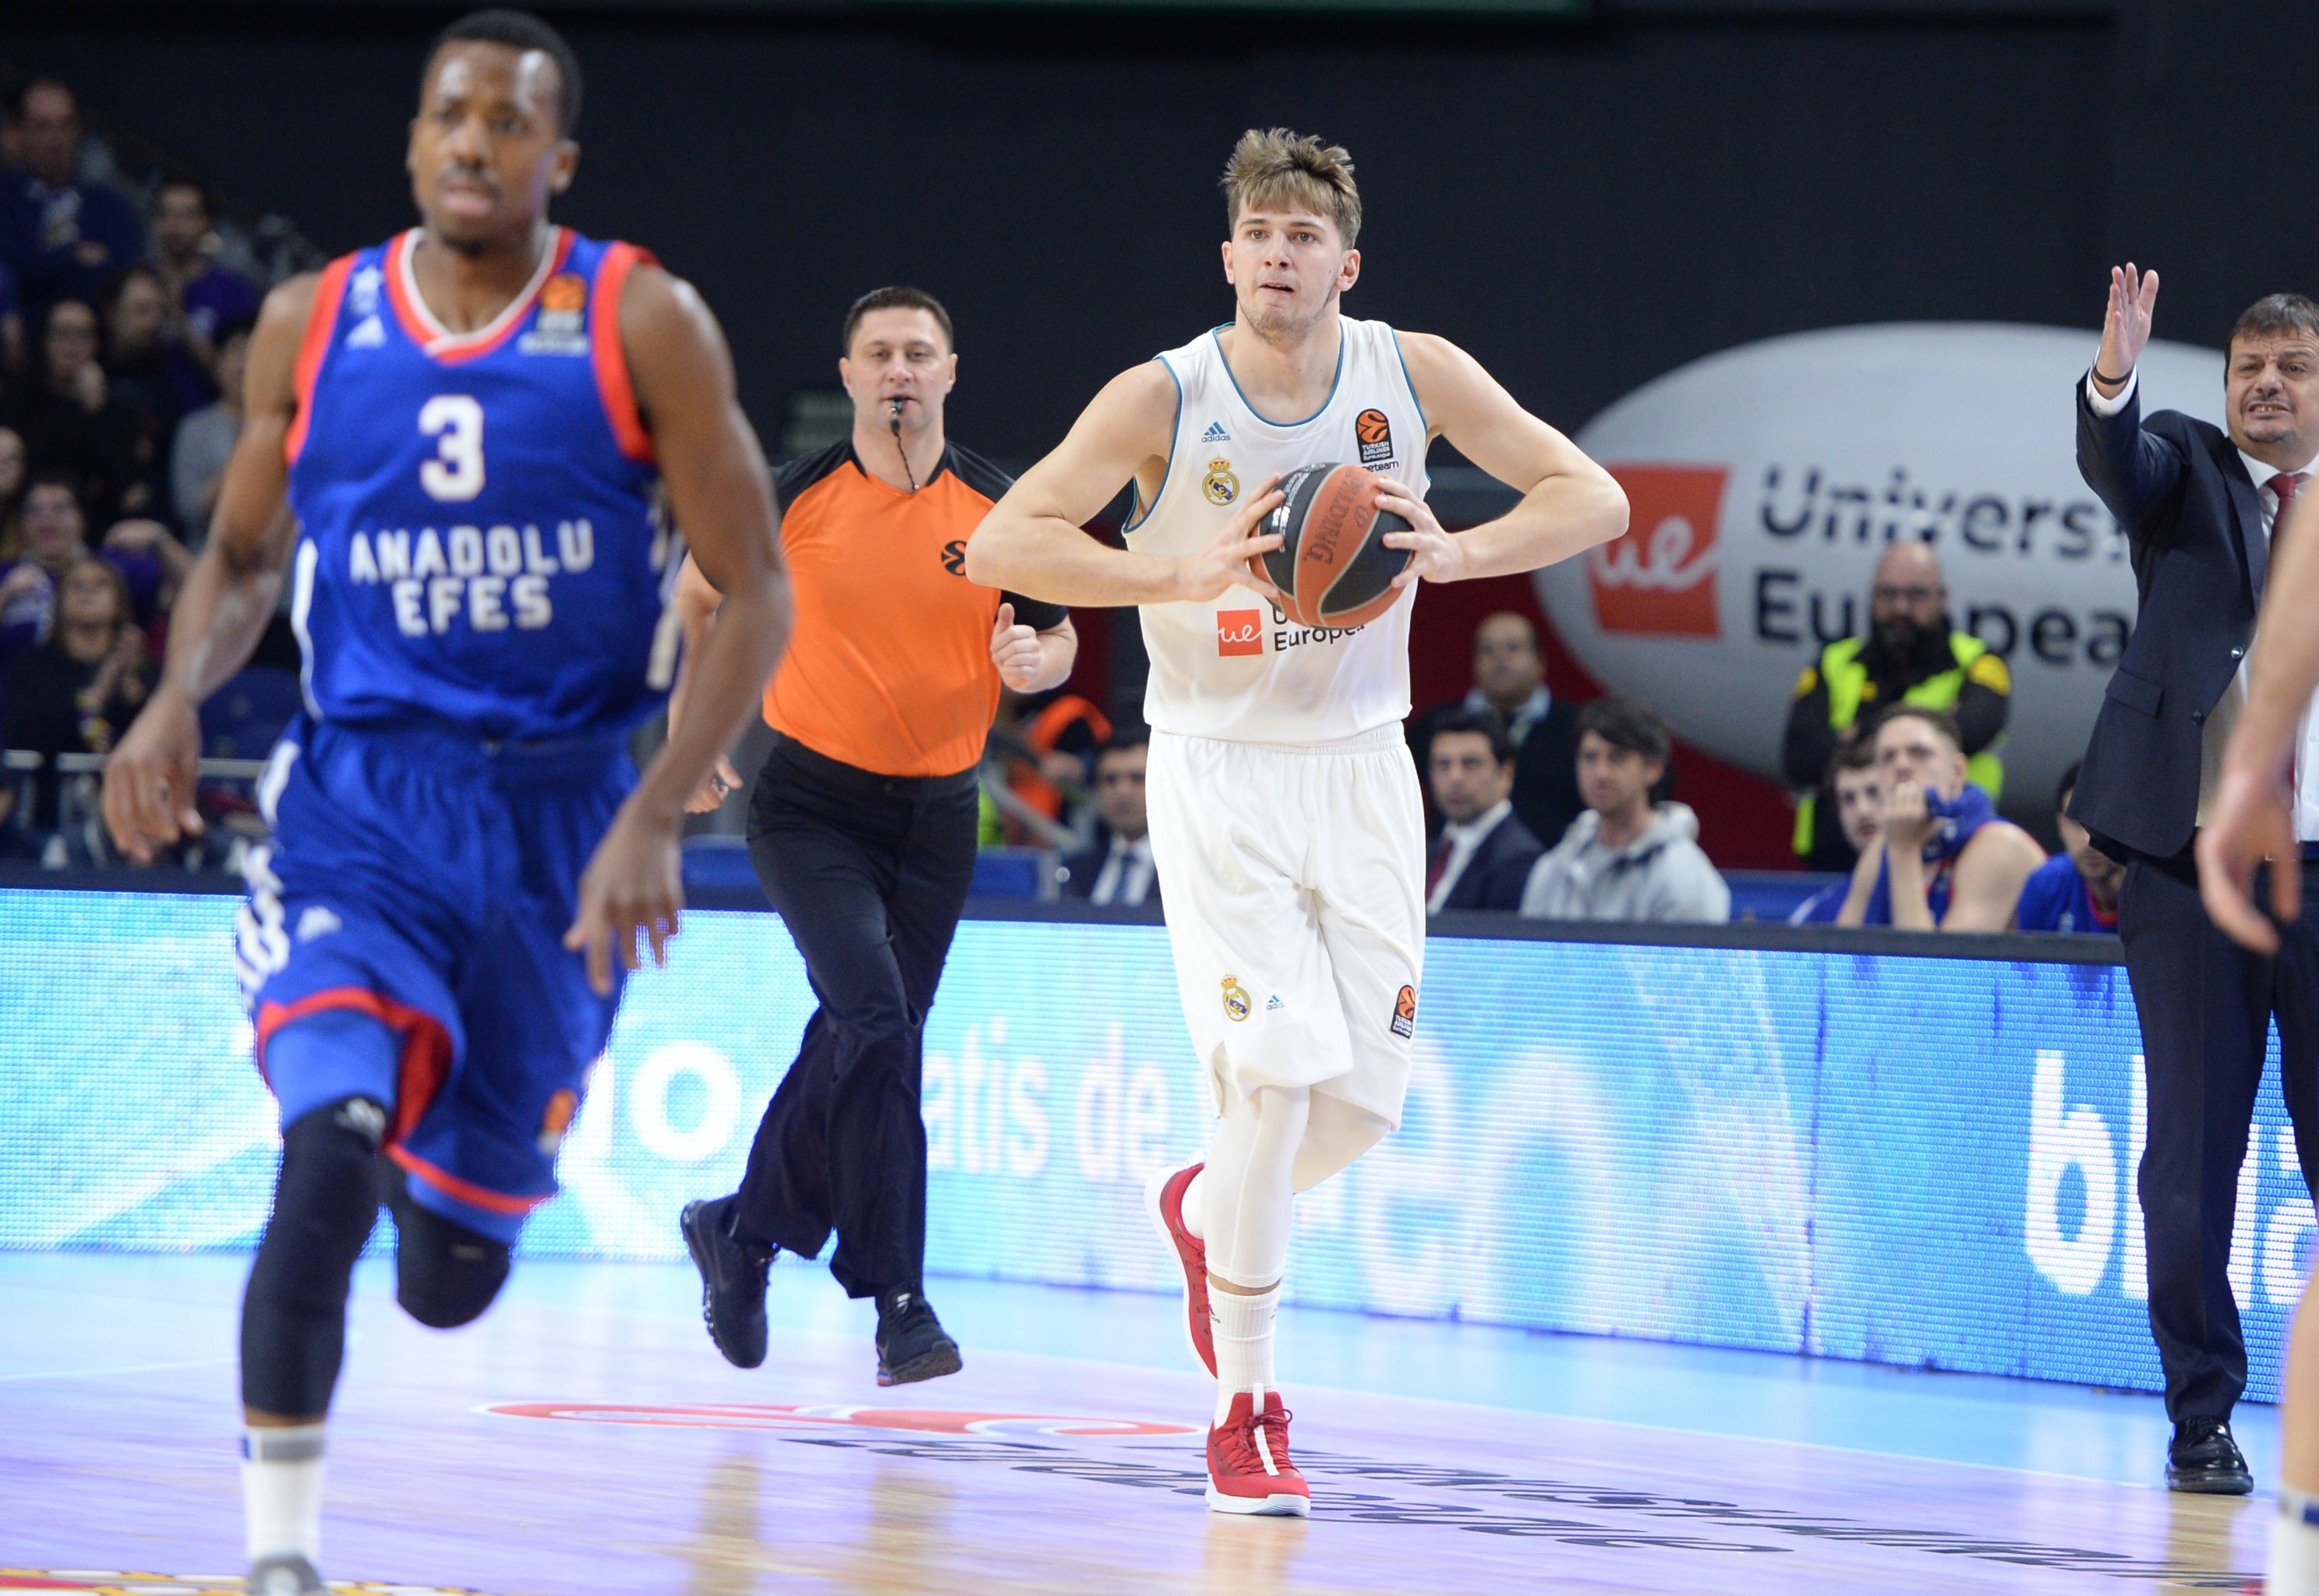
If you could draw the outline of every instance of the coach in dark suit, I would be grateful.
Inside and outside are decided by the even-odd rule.
[[[1104,831],[1096,846],[1064,856],[1057,869],[1061,897],[1089,901],[1099,906],[1159,906],[1161,897],[1149,843],[1145,787],[1150,731],[1141,726],[1129,726],[1114,733],[1097,752],[1094,777],[1095,796]]]
[[[1427,879],[1428,914],[1463,910],[1518,911],[1531,869],[1544,852],[1541,843],[1515,813],[1511,798],[1516,773],[1516,753],[1504,726],[1493,710],[1457,708],[1437,717],[1428,751],[1427,767],[1432,796],[1446,823],[1434,844]]]
[[[2276,960],[2246,952],[2213,926],[2201,903],[2191,849],[2245,685],[2242,668],[2269,565],[2270,531],[2279,506],[2309,482],[2319,448],[2319,307],[2300,295],[2271,295],[2244,312],[2230,336],[2224,431],[2171,410],[2141,417],[2134,362],[2149,336],[2157,275],[2115,271],[2100,352],[2077,394],[2079,463],[2086,481],[2126,528],[2140,595],[2138,625],[2108,686],[2069,810],[2125,867],[2119,927],[2143,1033],[2148,1094],[2148,1141],[2137,1179],[2145,1225],[2150,1312],[2174,1423],[2167,1480],[2175,1490],[2242,1494],[2251,1482],[2227,1424],[2247,1377],[2239,1312],[2227,1276],[2236,1191],[2271,1019],[2280,1029],[2286,1094],[2308,1186],[2319,1155],[2319,933],[2310,915],[2288,928]],[[2301,861],[2308,894],[2319,886],[2307,831]]]

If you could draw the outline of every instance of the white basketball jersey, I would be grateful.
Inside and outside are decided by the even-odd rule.
[[[1250,588],[1237,585],[1213,600],[1146,605],[1140,611],[1150,663],[1145,716],[1152,727],[1178,735],[1245,742],[1312,744],[1347,738],[1405,718],[1411,708],[1407,647],[1414,584],[1383,616],[1348,631],[1296,626]],[[1397,481],[1423,500],[1428,434],[1392,329],[1383,322],[1343,319],[1338,379],[1319,412],[1286,425],[1258,415],[1240,392],[1215,330],[1158,357],[1178,383],[1179,400],[1169,465],[1155,500],[1124,534],[1131,549],[1169,558],[1196,552],[1214,541],[1241,500],[1273,477],[1310,464],[1356,463]]]

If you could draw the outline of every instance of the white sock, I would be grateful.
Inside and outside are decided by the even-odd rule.
[[[243,1474],[248,1558],[254,1563],[262,1557],[296,1555],[318,1561],[324,1465],[323,1450],[326,1425],[319,1423],[283,1428],[248,1428],[245,1434]]]
[[[2271,1596],[2319,1596],[2319,1497],[2282,1484],[2278,1490],[2278,1510],[2273,1524],[2264,1590]]]
[[[1280,1290],[1278,1284],[1259,1294],[1245,1294],[1217,1289],[1212,1282],[1209,1298],[1219,1384],[1215,1419],[1219,1424],[1227,1417],[1234,1396],[1242,1392],[1259,1393],[1275,1388],[1274,1330]]]
[[[1205,1166],[1186,1186],[1180,1204],[1181,1218],[1185,1230],[1196,1240],[1205,1240],[1205,1231],[1204,1202],[1207,1172]]]

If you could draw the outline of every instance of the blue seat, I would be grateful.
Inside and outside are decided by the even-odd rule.
[[[300,684],[295,673],[277,667],[252,666],[231,678],[203,705],[200,717],[203,757],[227,759],[264,759],[301,706]]]

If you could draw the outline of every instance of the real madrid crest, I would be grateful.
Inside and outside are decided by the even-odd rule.
[[[1203,481],[1203,491],[1210,502],[1220,507],[1232,504],[1237,498],[1240,489],[1239,478],[1232,472],[1229,459],[1218,456],[1209,462]]]
[[[1237,980],[1236,976],[1228,974],[1223,979],[1223,1004],[1228,1018],[1235,1022],[1245,1021],[1250,1011],[1251,1000],[1248,992]]]

